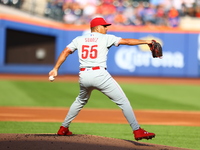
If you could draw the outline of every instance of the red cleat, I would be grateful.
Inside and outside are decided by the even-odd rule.
[[[57,133],[59,135],[64,135],[62,136],[67,135],[69,135],[67,136],[72,135],[72,132],[70,132],[68,127],[60,126],[60,128]]]
[[[150,133],[141,128],[140,128],[137,130],[133,131],[135,139],[135,140],[139,141],[137,140],[148,139],[146,140],[151,139],[155,137],[155,134],[154,133]]]

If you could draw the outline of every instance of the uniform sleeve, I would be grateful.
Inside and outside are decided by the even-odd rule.
[[[73,39],[75,40],[71,40],[73,41],[65,47],[68,47],[73,53],[76,49],[77,51],[77,38]]]
[[[107,37],[107,41],[108,47],[113,46],[111,45],[118,46],[119,44],[120,39],[121,41],[121,37],[113,36],[115,35],[109,35],[108,33]]]

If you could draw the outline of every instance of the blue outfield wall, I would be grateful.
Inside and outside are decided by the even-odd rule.
[[[151,76],[174,77],[200,77],[200,33],[188,32],[155,32],[151,31],[147,32],[131,32],[111,31],[107,34],[113,34],[120,37],[125,38],[148,39],[155,39],[161,43],[163,47],[163,59],[156,58],[152,58],[152,56],[147,45],[129,46],[121,45],[117,47],[111,47],[108,55],[107,68],[109,72],[113,75],[128,76]],[[7,73],[30,74],[47,74],[52,69],[53,65],[43,65],[9,64],[5,64],[6,42],[6,30],[7,28],[31,33],[35,33],[43,35],[48,35],[56,37],[56,46],[55,50],[56,54],[56,59],[58,58],[60,53],[71,40],[77,36],[87,33],[89,30],[83,31],[85,30],[74,31],[76,30],[59,29],[28,24],[6,20],[0,20],[0,73]],[[77,51],[68,57],[59,70],[59,74],[78,74],[79,70],[79,64],[78,60]]]

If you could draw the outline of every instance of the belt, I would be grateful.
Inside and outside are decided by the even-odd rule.
[[[101,68],[98,66],[96,67],[92,67],[89,69],[95,70],[99,70]],[[80,71],[84,71],[88,68],[80,68]]]

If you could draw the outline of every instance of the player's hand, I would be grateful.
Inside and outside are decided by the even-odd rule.
[[[52,83],[53,82],[58,73],[58,71],[54,69],[50,71],[49,74],[49,79]]]

